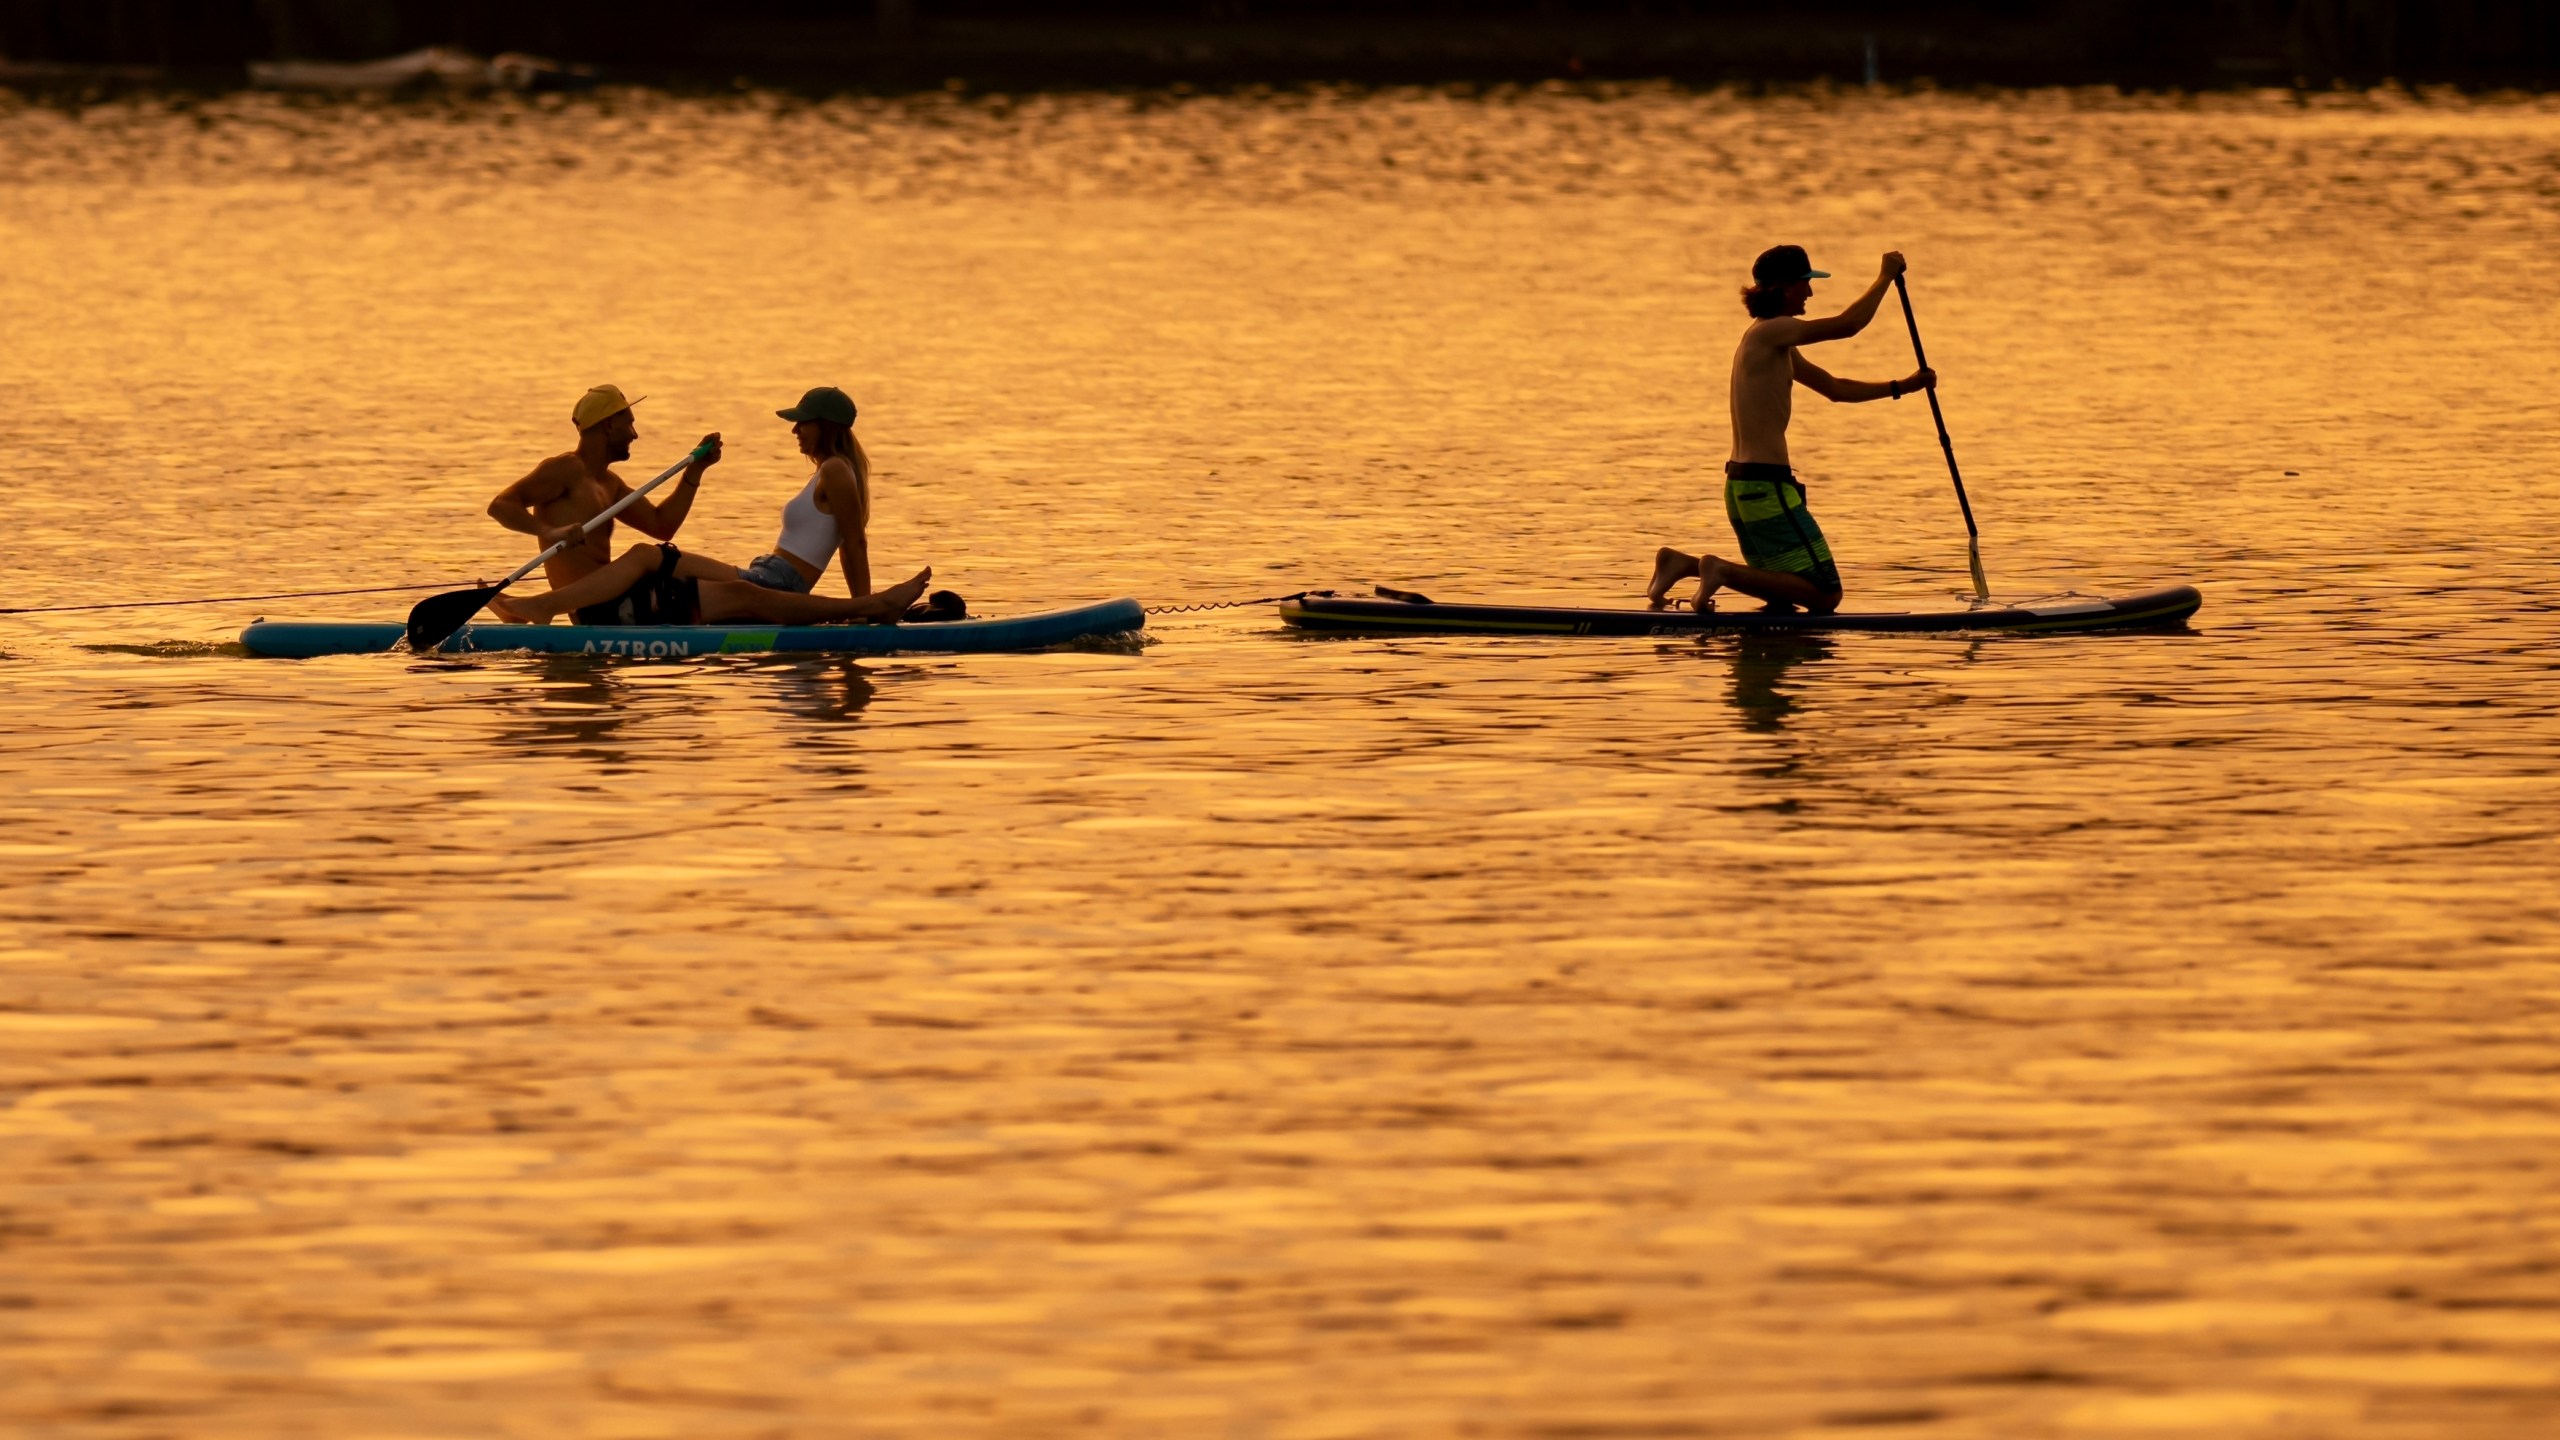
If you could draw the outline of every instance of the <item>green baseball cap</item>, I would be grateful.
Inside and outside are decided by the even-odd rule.
[[[1829,272],[1818,271],[1810,265],[1807,253],[1802,247],[1790,244],[1771,247],[1755,259],[1752,272],[1755,283],[1763,287],[1776,288],[1787,286],[1801,280],[1831,278]]]
[[[781,418],[796,423],[804,421],[827,421],[850,426],[856,422],[857,408],[854,401],[840,389],[829,385],[807,390],[796,406],[774,412]]]

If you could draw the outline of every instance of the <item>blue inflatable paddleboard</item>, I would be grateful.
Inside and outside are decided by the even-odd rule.
[[[969,653],[1034,650],[1079,639],[1142,630],[1144,609],[1135,599],[1121,598],[1089,605],[1011,617],[892,625],[755,626],[731,625],[607,627],[479,623],[466,626],[439,648],[446,653],[519,651],[667,658],[750,653]],[[296,658],[388,652],[403,644],[404,626],[394,622],[289,622],[260,620],[244,629],[239,640],[253,655]]]

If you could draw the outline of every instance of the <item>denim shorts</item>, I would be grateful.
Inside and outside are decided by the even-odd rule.
[[[768,554],[759,557],[748,566],[739,568],[737,572],[741,580],[766,588],[796,593],[808,593],[814,586],[790,561],[777,554]]]

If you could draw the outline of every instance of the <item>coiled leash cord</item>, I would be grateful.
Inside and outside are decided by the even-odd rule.
[[[0,615],[14,615],[131,608],[148,608],[223,604],[384,593],[400,593],[439,588],[450,581],[433,581],[401,585],[164,600],[0,608]],[[1143,611],[1151,615],[1207,612],[1279,603],[1295,599],[1335,597],[1337,591],[1312,589],[1267,597],[1148,606]]]
[[[0,615],[14,615],[133,608],[152,608],[240,603],[285,599],[314,598],[365,594],[410,592],[440,588],[450,581],[433,581],[420,583],[374,587],[146,601],[109,602],[27,607],[0,608]]]
[[[1152,615],[1163,614],[1196,613],[1277,603],[1298,599],[1332,597],[1337,593],[1330,590],[1303,590],[1289,594],[1258,598],[1150,606],[1144,607],[1144,613]]]

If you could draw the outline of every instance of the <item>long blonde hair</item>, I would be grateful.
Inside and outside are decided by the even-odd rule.
[[[813,438],[816,458],[821,468],[832,459],[842,458],[852,470],[863,513],[854,519],[855,528],[867,530],[870,504],[868,489],[869,477],[867,459],[855,442],[852,425],[821,419],[805,422],[817,427]],[[839,517],[839,523],[844,523],[844,517]]]

